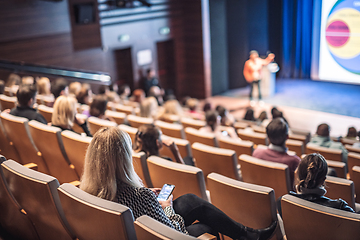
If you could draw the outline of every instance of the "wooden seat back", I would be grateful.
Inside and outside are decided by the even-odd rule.
[[[114,119],[118,125],[123,124],[126,120],[126,114],[121,112],[117,112],[108,110],[105,113],[105,115]]]
[[[199,131],[199,130],[190,127],[186,127],[188,128],[185,128],[186,139],[192,144],[196,142],[198,142],[207,145],[217,147],[218,145],[217,138],[216,140],[215,134],[206,132]]]
[[[181,122],[183,126],[184,130],[185,129],[188,127],[196,129],[199,129],[205,126],[206,124],[206,122],[201,120],[197,120],[190,118],[181,118]]]
[[[138,130],[137,128],[132,127],[122,124],[117,127],[123,131],[127,132],[132,140],[132,141],[133,147],[135,142],[135,137]]]
[[[353,173],[352,168],[355,166],[360,166],[360,153],[357,153],[352,152],[348,153],[348,166],[350,178],[351,180],[353,177]]]
[[[344,200],[348,203],[348,205],[354,209],[355,209],[355,190],[354,183],[353,181],[342,178],[337,177],[327,176],[325,182],[325,184],[327,192],[325,196],[330,198],[332,199],[336,199],[340,198]]]
[[[183,158],[187,157],[191,157],[192,155],[191,147],[189,141],[184,139],[173,138],[165,135],[161,135],[163,136],[161,137],[163,140],[167,138],[169,138],[174,141],[177,146],[179,150],[179,152],[182,157]],[[164,146],[160,149],[160,153],[162,156],[166,156],[172,158],[174,161],[173,157],[173,154],[169,148],[165,146]]]
[[[290,150],[295,152],[297,156],[301,156],[304,152],[304,145],[302,141],[295,140],[289,139],[286,142],[286,147]]]
[[[260,145],[258,144],[267,145],[267,135],[264,133],[248,132],[244,130],[240,129],[238,129],[237,132],[238,136],[243,140],[245,140],[253,142],[255,144]]]
[[[141,117],[133,115],[128,115],[127,118],[128,121],[131,126],[135,128],[139,128],[141,126],[145,124],[151,124],[155,121],[151,118]]]
[[[89,117],[88,120],[91,135],[94,135],[100,128],[105,127],[109,127],[116,126],[118,125],[114,122],[110,122],[112,121],[105,120],[95,117]]]
[[[17,98],[15,97],[11,97],[4,95],[1,94],[0,97],[0,103],[1,109],[2,111],[6,109],[11,109],[16,107],[17,102]]]
[[[160,128],[163,134],[168,136],[171,137],[181,139],[186,139],[185,136],[185,134],[183,126],[179,124],[170,123],[162,121],[157,120],[154,124]]]
[[[219,147],[225,149],[230,149],[235,151],[237,156],[239,156],[242,154],[252,155],[253,150],[254,146],[254,143],[250,141],[243,140],[226,137],[222,137],[217,139],[219,143]]]
[[[135,171],[141,179],[143,183],[146,187],[151,188],[153,187],[151,180],[147,163],[147,158],[145,153],[143,152],[139,152],[137,153],[133,151],[132,153],[133,165]]]
[[[321,147],[311,143],[308,143],[306,146],[306,154],[315,153],[320,153],[326,159],[330,159],[336,161],[342,161],[342,150],[338,149],[334,149],[323,147]]]

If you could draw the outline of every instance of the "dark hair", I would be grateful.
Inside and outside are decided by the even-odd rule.
[[[226,120],[227,116],[226,115],[228,110],[224,107],[222,105],[218,105],[216,108],[216,110],[221,118],[221,122],[223,126],[224,125],[226,124]]]
[[[124,93],[126,88],[130,88],[129,85],[125,84],[124,84],[120,86],[118,90],[118,94],[121,95]]]
[[[248,108],[245,114],[244,119],[245,120],[252,121],[256,121],[255,117],[254,116],[254,112],[252,108]]]
[[[212,131],[214,131],[216,126],[217,120],[217,119],[219,115],[217,111],[210,111],[206,112],[206,119],[207,125],[211,127]]]
[[[104,115],[106,110],[108,101],[106,96],[103,96],[99,95],[95,97],[90,105],[90,110],[89,112],[91,116],[100,117],[98,116]]]
[[[61,92],[66,89],[66,88],[68,85],[67,81],[63,78],[59,78],[55,80],[51,85],[51,93],[54,95],[55,99],[60,96]]]
[[[266,119],[268,119],[267,114],[267,112],[266,111],[262,111],[259,116],[258,119],[258,120],[262,122]]]
[[[357,136],[357,132],[355,127],[349,127],[348,130],[348,132],[346,137],[351,138],[356,138]]]
[[[203,107],[203,110],[206,114],[206,112],[211,110],[211,103],[207,102],[206,102]]]
[[[288,134],[288,126],[286,122],[281,118],[278,118],[274,119],[267,125],[266,130],[267,135],[271,143],[278,146],[282,146],[285,142],[287,140]]]
[[[85,102],[85,98],[88,97],[89,97],[89,89],[85,87],[82,87],[80,91],[77,95],[76,97],[77,99],[78,103],[83,104],[88,104]]]
[[[20,106],[28,106],[28,104],[31,99],[35,99],[35,98],[37,91],[37,87],[34,85],[27,84],[23,84],[21,85],[20,85],[18,90],[17,91],[17,99]]]
[[[4,92],[5,86],[5,82],[2,80],[0,80],[0,94],[3,94]]]
[[[152,70],[153,69],[150,68],[146,69],[146,74],[148,75]]]
[[[279,117],[283,117],[283,113],[280,111],[275,107],[273,107],[271,111],[272,117],[274,119]]]
[[[146,124],[139,127],[137,132],[135,136],[135,150],[142,151],[146,153],[147,157],[154,155],[158,155],[159,154],[159,150],[158,145],[156,140],[158,140],[160,136],[160,128],[156,126],[153,124]]]
[[[330,132],[330,128],[328,124],[324,123],[323,123],[318,126],[316,134],[320,136],[327,137],[329,136]]]
[[[323,183],[326,178],[326,176],[328,169],[327,163],[324,157],[320,154],[316,153],[306,155],[304,158],[303,157],[297,169],[297,174],[298,180],[297,189],[300,193],[300,187],[311,189],[318,187],[319,185]]]
[[[108,86],[104,85],[101,85],[98,90],[98,94],[105,94],[107,89],[108,89]]]

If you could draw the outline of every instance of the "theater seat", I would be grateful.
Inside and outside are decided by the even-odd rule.
[[[37,107],[39,113],[45,118],[48,123],[50,123],[52,120],[53,109],[54,108],[43,105],[39,105],[38,108]]]
[[[0,224],[3,229],[8,233],[15,238],[20,239],[38,240],[39,238],[35,229],[29,217],[16,200],[11,192],[3,174],[2,167],[0,166]],[[2,164],[6,159],[0,154],[0,164]]]
[[[353,177],[353,173],[352,168],[355,166],[360,166],[360,154],[358,153],[357,153],[352,152],[348,153],[348,166],[350,178],[351,180]]]
[[[133,151],[132,153],[133,165],[135,171],[141,179],[144,185],[149,188],[153,187],[151,180],[147,163],[147,158],[145,153],[143,152],[141,152],[137,153]]]
[[[107,110],[105,113],[105,115],[114,119],[118,125],[124,123],[126,119],[126,114],[124,113],[118,112]]]
[[[290,178],[289,167],[285,164],[267,161],[243,154],[239,158],[243,180],[245,182],[269,187],[274,189],[276,199],[288,193],[292,188],[292,184]]]
[[[173,138],[168,136],[162,135],[162,137],[161,137],[163,140],[167,138],[169,138],[174,141],[177,146],[179,150],[179,152],[182,157],[183,158],[187,157],[191,157],[192,155],[191,147],[189,141],[184,139]],[[173,154],[169,148],[165,146],[163,146],[159,151],[161,155],[169,157],[175,160],[173,156]]]
[[[81,177],[83,171],[85,156],[88,147],[92,139],[91,137],[83,136],[68,130],[66,130],[61,132],[62,141],[63,143],[66,154],[69,160],[75,167],[75,169],[79,176]]]
[[[352,145],[346,144],[345,147],[349,152],[359,153],[360,155],[360,148],[352,147]]]
[[[1,117],[0,119],[0,153],[8,158],[16,161],[20,163],[21,161],[21,159],[14,146],[13,142],[10,141],[6,135],[5,130],[1,121]]]
[[[67,220],[71,228],[73,229],[77,239],[96,240],[100,239],[113,240],[124,240],[137,239],[134,227],[132,211],[126,206],[91,195],[72,185],[65,183],[58,188],[59,197]]]
[[[151,124],[155,121],[151,118],[141,117],[133,115],[128,115],[127,118],[128,121],[131,126],[135,128],[139,128],[141,126],[145,124]]]
[[[110,122],[112,121],[105,120],[95,117],[89,117],[88,120],[91,135],[94,135],[100,128],[105,127],[109,127],[116,126],[118,125],[114,122]]]
[[[238,129],[237,132],[238,136],[243,140],[245,140],[253,142],[255,144],[260,145],[258,144],[267,145],[267,135],[264,133],[248,132],[244,130],[240,129]]]
[[[234,150],[224,149],[213,147],[199,143],[193,143],[192,146],[193,157],[195,158],[195,165],[203,170],[205,178],[209,174],[213,172],[218,173],[231,178],[235,179],[240,180],[239,171],[238,173],[236,154]]]
[[[127,132],[132,140],[132,143],[134,147],[135,140],[135,136],[138,130],[137,128],[132,127],[122,124],[118,126],[118,128],[125,132]]]
[[[203,132],[196,129],[194,128],[189,127],[185,128],[186,139],[191,143],[189,144],[195,144],[193,143],[197,142],[211,146],[217,147],[218,146],[218,142],[215,136],[215,134],[206,132]]]
[[[75,181],[80,179],[80,175],[76,171],[75,167],[68,159],[64,149],[61,137],[61,129],[57,127],[49,126],[33,120],[29,122],[29,128],[35,144],[39,150],[43,159],[48,167],[50,175],[57,178],[60,183],[70,182]]]
[[[185,134],[183,126],[180,124],[169,123],[167,122],[157,120],[154,124],[160,128],[163,134],[168,136],[171,137],[181,139],[185,139]]]
[[[13,195],[19,204],[25,211],[33,223],[40,239],[70,239],[74,239],[75,235],[71,230],[67,222],[58,196],[57,189],[59,186],[59,182],[53,177],[27,168],[11,160],[9,160],[2,163],[3,173]]]
[[[237,139],[226,137],[222,137],[217,139],[219,143],[219,147],[225,149],[230,149],[235,151],[237,156],[239,156],[242,154],[252,155],[254,144],[254,142]]]
[[[332,199],[336,199],[340,198],[347,202],[349,206],[356,210],[355,201],[355,190],[354,183],[353,181],[341,178],[329,176],[327,176],[325,182],[325,187],[327,191],[326,195],[324,196],[328,197]]]
[[[206,194],[206,190],[204,178],[204,175],[201,169],[191,166],[173,162],[167,160],[156,156],[150,156],[147,160],[150,176],[153,186],[160,188],[166,183],[175,185],[175,189],[173,193],[175,199],[180,196],[188,193],[192,193],[203,199],[208,201],[208,198]]]
[[[352,240],[360,236],[360,230],[359,226],[360,222],[360,215],[358,214],[332,208],[318,204],[287,194],[281,198],[282,217],[284,224],[286,236],[288,240],[316,240],[320,239],[333,240]]]
[[[296,155],[300,157],[304,152],[304,145],[302,141],[295,140],[289,139],[286,142],[286,147],[290,150],[295,152],[296,154]]]
[[[115,111],[125,113],[127,115],[133,114],[135,113],[134,109],[135,108],[131,106],[127,106],[119,104],[115,104],[113,107],[115,108]]]
[[[17,98],[15,97],[11,97],[4,95],[1,94],[0,97],[0,102],[1,110],[10,109],[15,108],[17,103]]]
[[[201,120],[197,120],[190,118],[181,118],[181,122],[183,126],[184,130],[185,129],[188,127],[196,129],[199,129],[205,126],[206,124],[206,122]]]
[[[306,154],[315,153],[320,153],[326,159],[338,161],[342,162],[342,150],[338,149],[334,149],[323,147],[318,146],[314,144],[308,143],[306,146]]]
[[[355,191],[356,203],[360,203],[360,166],[355,166],[352,168],[353,174],[351,179],[354,183],[355,187]]]

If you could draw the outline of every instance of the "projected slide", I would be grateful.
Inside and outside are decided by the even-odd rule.
[[[320,38],[319,67],[319,79],[325,80],[342,81],[360,84],[360,0],[323,0],[322,3]]]

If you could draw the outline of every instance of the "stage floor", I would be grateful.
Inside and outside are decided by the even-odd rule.
[[[276,92],[274,96],[263,99],[264,103],[258,101],[254,107],[255,115],[257,118],[261,111],[267,111],[269,116],[272,107],[276,106],[283,111],[285,116],[289,122],[290,127],[302,129],[315,133],[317,126],[322,123],[327,123],[332,127],[331,135],[336,136],[345,135],[349,126],[354,126],[360,131],[360,109],[359,105],[360,89],[360,85],[354,85],[299,79],[278,79],[276,83]],[[250,106],[248,97],[249,91],[249,87],[231,90],[221,95],[215,96],[207,99],[214,107],[219,104],[226,106],[236,118],[243,118],[246,108]]]

